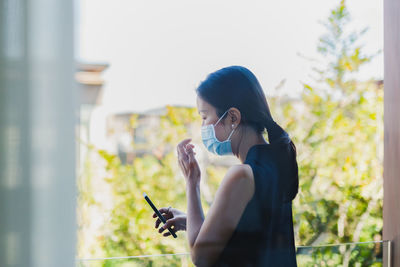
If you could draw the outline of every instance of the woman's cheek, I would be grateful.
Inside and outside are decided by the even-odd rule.
[[[223,141],[222,135],[224,134],[220,132],[221,130],[218,126],[218,128],[213,127],[215,128],[215,134],[216,138],[220,141]]]

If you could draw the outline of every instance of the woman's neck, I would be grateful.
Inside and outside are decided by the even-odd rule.
[[[235,146],[236,148],[235,154],[243,164],[246,159],[246,157],[249,150],[252,146],[259,144],[268,144],[268,143],[264,138],[262,134],[260,134],[256,133],[253,129],[246,129],[244,135],[242,132],[242,135],[237,145]]]

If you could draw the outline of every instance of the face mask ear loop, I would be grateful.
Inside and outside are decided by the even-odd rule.
[[[237,128],[234,128],[231,132],[227,139],[228,140],[230,140],[230,138],[235,130]]]
[[[214,125],[215,127],[219,122],[224,116],[228,111],[229,109],[224,112],[224,113]]]

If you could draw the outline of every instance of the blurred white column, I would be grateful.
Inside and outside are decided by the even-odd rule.
[[[76,206],[75,129],[77,124],[76,87],[74,80],[74,38],[73,1],[61,0],[0,0],[0,176],[0,267],[19,266],[51,267],[68,266],[75,266],[76,228]]]

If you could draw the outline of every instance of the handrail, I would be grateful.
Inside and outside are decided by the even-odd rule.
[[[77,258],[76,261],[89,261],[104,260],[125,259],[143,258],[156,257],[177,256],[187,256],[191,254],[187,252],[183,252],[185,253],[164,254],[143,255],[131,256],[116,257],[98,258]],[[370,244],[381,243],[388,243],[389,247],[388,246],[389,250],[388,252],[390,256],[390,246],[391,244],[390,240],[378,240],[380,241],[375,241],[355,242],[343,243],[331,244],[327,244],[311,246],[296,246],[296,249],[318,248],[325,247],[343,246],[354,245]]]
[[[327,247],[338,246],[347,245],[345,246],[350,245],[367,244],[380,243],[384,243],[391,242],[388,240],[381,240],[377,241],[373,241],[357,242],[340,243],[332,244],[315,245],[311,246],[296,246],[296,248],[310,248]]]

